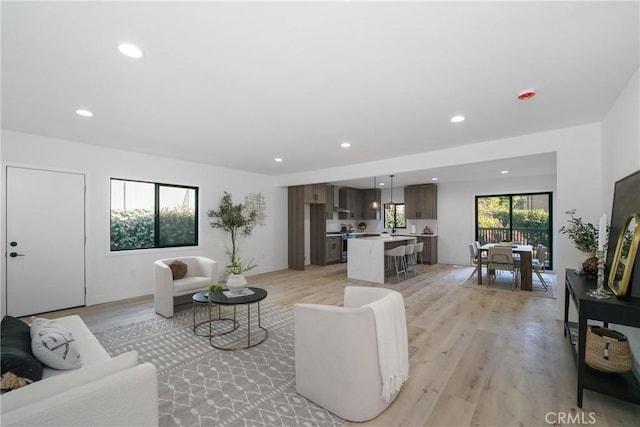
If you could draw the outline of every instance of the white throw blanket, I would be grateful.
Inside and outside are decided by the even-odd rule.
[[[405,309],[402,295],[396,291],[388,295],[364,306],[371,308],[374,314],[376,326],[378,353],[382,383],[382,399],[387,403],[399,391],[402,385],[409,377],[408,342]]]

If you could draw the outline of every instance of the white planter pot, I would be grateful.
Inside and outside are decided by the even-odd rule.
[[[244,276],[240,274],[231,274],[227,279],[226,285],[230,292],[234,294],[239,294],[245,289],[247,282]]]

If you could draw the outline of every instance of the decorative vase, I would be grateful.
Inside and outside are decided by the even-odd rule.
[[[243,291],[246,286],[247,282],[245,278],[242,274],[231,274],[228,278],[226,283],[227,287],[232,294],[239,294]]]
[[[595,252],[587,252],[579,251],[578,260],[578,266],[577,270],[582,271],[583,269],[583,263],[590,258],[594,257],[595,256]]]

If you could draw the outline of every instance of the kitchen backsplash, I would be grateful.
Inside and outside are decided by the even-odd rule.
[[[326,221],[326,228],[327,232],[336,232],[341,230],[342,225],[347,227],[351,226],[355,231],[359,231],[358,226],[359,222],[364,222],[366,226],[365,232],[379,233],[383,231],[391,232],[390,228],[384,229],[382,220],[365,220],[361,221],[351,220],[340,220],[334,219]],[[422,234],[426,225],[430,229],[432,234],[437,234],[437,220],[408,220],[407,228],[400,228],[396,229],[396,233],[411,233],[412,229],[414,225],[417,234]]]

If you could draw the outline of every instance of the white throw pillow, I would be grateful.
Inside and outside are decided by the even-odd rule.
[[[49,319],[32,317],[31,322],[31,339],[32,351],[34,355],[40,362],[49,367],[62,370],[76,369],[82,366],[78,347],[71,333],[54,321]]]

